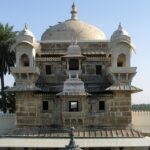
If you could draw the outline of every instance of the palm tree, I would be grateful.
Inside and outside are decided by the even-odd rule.
[[[0,72],[1,88],[2,105],[2,109],[5,114],[6,110],[6,104],[4,96],[5,96],[4,91],[4,75],[6,75],[6,73],[10,74],[10,67],[13,66],[14,66],[15,62],[15,54],[12,50],[11,52],[11,47],[15,42],[16,32],[13,32],[13,26],[9,26],[8,23],[4,25],[0,23]]]

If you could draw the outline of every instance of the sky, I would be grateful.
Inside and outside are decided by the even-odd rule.
[[[9,22],[9,25],[13,25],[15,31],[19,31],[23,29],[25,23],[27,23],[30,29],[34,34],[39,41],[42,34],[50,25],[54,25],[58,22],[64,21],[70,18],[70,12],[72,3],[75,2],[78,8],[78,17],[79,19],[94,25],[100,28],[106,35],[108,39],[117,28],[120,21],[124,28],[130,35],[135,46],[136,46],[135,53],[132,53],[132,67],[137,66],[137,73],[133,80],[132,85],[137,87],[143,89],[143,91],[139,93],[132,95],[132,103],[150,103],[150,0],[88,0],[0,0],[0,22],[4,24]],[[13,77],[7,75],[5,78],[6,85],[12,86],[14,81]]]

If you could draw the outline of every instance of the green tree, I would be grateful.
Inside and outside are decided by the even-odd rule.
[[[9,89],[9,86],[6,86],[4,89],[4,96],[6,104],[6,110],[10,113],[15,113],[15,93],[14,92],[10,92],[10,90],[8,93],[7,89]],[[0,109],[2,109],[2,102],[1,91],[0,94]]]
[[[133,104],[132,106],[132,110],[135,111],[150,111],[150,104]]]
[[[7,24],[4,25],[0,23],[0,72],[1,88],[1,93],[2,105],[2,109],[5,114],[7,110],[6,109],[6,101],[4,91],[4,75],[6,75],[6,73],[10,74],[10,67],[13,66],[14,66],[15,62],[15,54],[12,50],[11,52],[11,47],[15,42],[16,36],[16,32],[13,32],[13,26],[10,26]]]

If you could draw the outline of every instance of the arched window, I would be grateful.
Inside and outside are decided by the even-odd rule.
[[[21,64],[20,62],[21,66],[25,66],[25,67],[29,66],[29,60],[28,55],[24,54],[21,56],[21,61],[20,59]]]
[[[79,70],[79,60],[77,59],[70,59],[69,64],[69,70]]]
[[[118,57],[117,62],[117,66],[120,67],[125,67],[126,65],[126,55],[124,54],[120,54]]]

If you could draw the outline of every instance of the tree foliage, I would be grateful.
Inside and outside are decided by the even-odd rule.
[[[12,113],[16,112],[15,111],[15,93],[13,92],[9,92],[5,91],[9,88],[8,86],[4,88],[4,96],[6,104],[5,102],[6,106],[6,108],[7,112]],[[2,107],[2,98],[1,94],[2,94],[0,91],[0,109],[4,109]]]
[[[135,111],[150,111],[150,104],[133,104],[132,106],[132,110]]]
[[[0,74],[1,86],[1,90],[2,108],[3,112],[6,112],[6,103],[5,99],[6,100],[4,92],[4,75],[6,75],[6,73],[10,74],[10,67],[13,66],[14,66],[15,62],[15,55],[14,51],[11,51],[11,47],[15,42],[16,36],[16,32],[13,32],[13,26],[10,26],[7,24],[4,25],[0,23]]]

